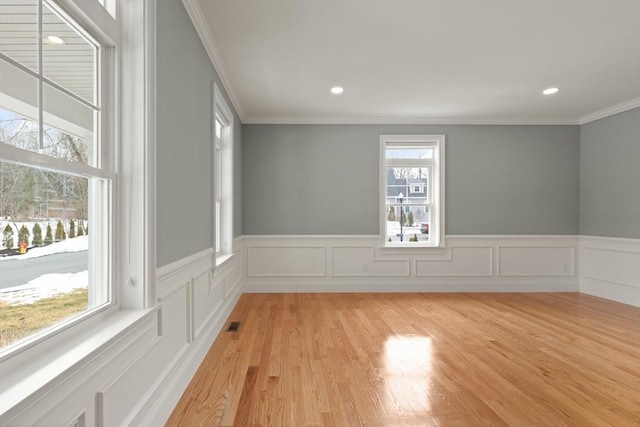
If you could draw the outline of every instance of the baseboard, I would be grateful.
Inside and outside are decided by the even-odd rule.
[[[492,293],[515,292],[578,292],[578,285],[573,282],[527,283],[526,284],[481,282],[471,283],[457,282],[424,284],[412,283],[395,283],[389,282],[379,283],[363,282],[341,283],[308,283],[296,281],[295,283],[257,282],[244,285],[244,293],[417,293],[421,292],[428,293],[451,293],[462,292],[466,293],[479,292]]]

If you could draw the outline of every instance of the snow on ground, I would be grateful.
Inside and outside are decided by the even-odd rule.
[[[45,246],[30,249],[26,254],[4,257],[0,257],[0,262],[4,260],[22,260],[44,256],[57,253],[85,251],[88,250],[88,236],[84,235],[79,237],[71,238]]]
[[[76,273],[54,274],[45,274],[23,285],[0,289],[0,302],[12,305],[29,304],[41,299],[67,293],[77,289],[87,288],[88,280],[88,271]]]
[[[387,234],[400,234],[400,226],[399,222],[395,221],[387,221]],[[402,229],[404,235],[422,234],[421,233],[419,224],[411,227],[409,226],[403,226]]]

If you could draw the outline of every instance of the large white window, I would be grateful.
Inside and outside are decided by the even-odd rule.
[[[440,247],[444,245],[444,171],[445,139],[444,135],[381,135],[380,140],[381,147],[380,152],[381,201],[380,205],[381,221],[381,234],[384,246],[391,247]]]
[[[233,224],[233,114],[217,85],[214,84],[214,91],[213,98],[214,102],[213,131],[214,135],[213,142],[213,175],[214,225],[214,236],[216,260],[218,264],[222,262],[232,254]]]
[[[61,323],[110,303],[113,299],[112,219],[115,178],[113,141],[105,136],[112,120],[107,94],[113,47],[102,43],[54,2],[46,0],[21,0],[1,5],[0,18],[3,24],[0,30],[0,225],[2,236],[0,256],[0,347],[4,350],[37,338]]]

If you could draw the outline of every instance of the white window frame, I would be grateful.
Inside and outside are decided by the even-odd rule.
[[[232,111],[217,84],[213,82],[212,147],[212,235],[212,245],[214,250],[215,262],[217,266],[230,259],[233,253],[233,140],[234,117]],[[216,136],[216,120],[222,124],[221,137]]]
[[[99,41],[102,47],[101,69],[106,90],[102,90],[100,132],[103,139],[113,142],[111,148],[102,154],[110,167],[104,173],[113,179],[111,187],[112,221],[108,234],[111,279],[109,303],[60,323],[0,353],[0,372],[4,373],[0,386],[0,420],[25,399],[52,382],[93,353],[106,346],[114,336],[130,327],[143,317],[151,315],[155,301],[153,286],[156,268],[155,251],[155,17],[155,2],[115,2],[118,9],[118,21],[97,1],[79,0],[55,0],[56,4],[78,24]],[[32,156],[35,162],[42,160],[39,153],[17,154],[13,147],[2,146],[2,156],[20,162],[23,155]],[[87,165],[70,165],[72,174],[83,175]],[[50,161],[56,169],[57,159],[46,158],[44,166]],[[39,374],[43,366],[47,366],[46,375]],[[57,360],[65,363],[50,363]]]
[[[445,244],[445,135],[380,135],[380,203],[379,207],[380,217],[380,245],[385,248],[419,248],[425,250],[429,248],[443,248]],[[387,242],[386,225],[388,213],[387,202],[387,167],[426,167],[430,170],[426,189],[430,199],[430,210],[429,215],[430,219],[429,242]],[[391,147],[418,148],[429,148],[433,150],[433,156],[429,159],[386,159],[386,149]]]

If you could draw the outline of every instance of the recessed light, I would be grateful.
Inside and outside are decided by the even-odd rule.
[[[560,90],[556,87],[552,87],[550,88],[544,89],[542,93],[545,95],[551,95],[556,93]]]
[[[331,93],[334,94],[339,94],[343,93],[344,89],[342,87],[336,86],[331,88]]]
[[[66,43],[64,39],[58,36],[53,35],[49,35],[44,38],[45,43],[52,45],[62,45]]]

